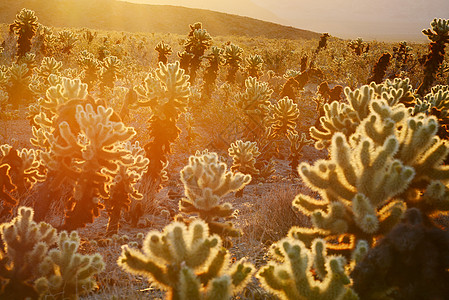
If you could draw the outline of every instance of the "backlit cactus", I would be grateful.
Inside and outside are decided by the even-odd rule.
[[[346,261],[343,257],[337,256],[327,256],[326,251],[326,243],[322,240],[318,239],[313,242],[312,251],[308,250],[302,242],[289,238],[285,238],[278,242],[273,249],[272,254],[276,260],[271,262],[259,270],[257,277],[261,280],[263,287],[269,291],[274,293],[282,299],[299,300],[347,300],[351,299],[355,300],[359,298],[349,286],[351,282],[349,277],[345,272],[345,265]]]
[[[216,153],[211,153],[207,152],[202,153],[198,152],[189,158],[189,165],[185,166],[181,171],[181,180],[184,185],[186,198],[181,199],[179,203],[180,211],[185,214],[196,214],[207,223],[212,233],[217,233],[223,236],[238,236],[242,233],[232,225],[230,221],[234,216],[234,209],[230,203],[221,203],[221,198],[227,194],[241,189],[251,181],[251,176],[243,174],[239,172],[234,173],[227,171],[226,163],[220,162]]]
[[[232,295],[242,290],[250,279],[254,269],[252,265],[241,260],[231,265],[228,251],[221,247],[221,238],[216,235],[209,235],[208,226],[202,221],[196,220],[188,226],[178,222],[174,222],[164,228],[163,232],[152,231],[147,234],[143,244],[143,252],[130,248],[126,244],[122,249],[122,253],[118,260],[118,265],[129,272],[142,275],[162,289],[168,291],[167,298],[172,300],[185,299],[223,300],[230,299]]]
[[[231,83],[231,84],[235,82],[236,75],[237,71],[241,68],[241,64],[243,60],[242,56],[243,52],[243,49],[236,45],[231,43],[231,44],[225,47],[224,57],[225,61],[224,65],[228,67],[228,71],[226,79],[227,82]]]
[[[4,164],[8,164],[11,168],[9,172],[12,178],[14,183],[17,187],[19,192],[22,193],[30,189],[36,182],[45,180],[45,176],[41,171],[42,163],[39,157],[39,152],[32,149],[23,148],[19,151],[8,144],[0,145],[0,163]]]
[[[76,231],[71,232],[70,235],[64,231],[59,234],[57,243],[58,247],[50,250],[43,260],[39,265],[39,272],[41,277],[37,278],[34,285],[40,296],[40,299],[79,299],[79,296],[84,295],[96,288],[97,284],[94,276],[103,271],[105,264],[101,255],[97,253],[90,255],[84,255],[76,252],[79,250],[81,240]]]
[[[120,59],[118,57],[114,56],[108,56],[102,61],[100,71],[100,76],[101,86],[104,90],[105,87],[113,88],[114,87],[114,83],[117,78],[121,77],[122,73],[122,63]]]
[[[158,53],[158,62],[162,62],[163,64],[167,64],[168,60],[167,56],[172,54],[172,50],[171,46],[161,41],[156,45],[155,49]]]
[[[74,47],[78,40],[78,39],[75,33],[71,31],[67,30],[62,30],[64,31],[59,32],[57,36],[57,41],[61,48],[61,52],[67,54],[71,54]]]
[[[260,153],[257,146],[257,142],[249,142],[251,141],[243,142],[242,140],[238,140],[232,144],[228,151],[229,156],[231,156],[233,160],[233,164],[231,168],[232,171],[238,171],[244,174],[256,175],[260,172],[255,167],[256,160]]]
[[[268,129],[267,136],[274,139],[280,136],[284,136],[288,134],[288,132],[297,133],[296,129],[297,121],[299,117],[299,111],[296,104],[289,97],[285,97],[277,101],[276,105],[269,105],[269,116],[266,122]]]
[[[59,171],[64,178],[68,178],[74,185],[73,194],[68,203],[69,209],[66,214],[66,219],[63,228],[70,230],[85,226],[86,223],[92,222],[94,217],[98,216],[99,210],[103,207],[99,199],[108,197],[107,188],[110,178],[105,172],[113,173],[118,169],[120,162],[126,165],[133,162],[129,151],[123,148],[121,143],[131,139],[135,134],[134,128],[127,127],[121,122],[112,121],[113,110],[99,105],[95,110],[91,104],[77,105],[75,116],[79,132],[75,135],[73,125],[63,120],[59,125],[60,140],[50,139],[50,147],[48,151],[42,153],[42,158],[50,168],[64,168]]]
[[[38,271],[39,264],[43,261],[48,250],[57,240],[56,230],[51,225],[42,222],[38,224],[33,221],[33,209],[25,207],[20,207],[18,211],[18,216],[8,223],[4,223],[0,225],[0,235],[5,246],[5,252],[0,251],[0,278],[6,280],[6,284],[2,288],[0,292],[0,298],[5,299],[25,299],[26,297],[37,298],[38,293],[34,290],[32,282]]]
[[[96,59],[94,55],[86,50],[83,50],[79,55],[77,59],[78,64],[79,64],[84,71],[82,78],[82,81],[88,85],[90,89],[93,87],[94,82],[98,80],[99,73],[100,67],[100,62]]]
[[[9,173],[10,167],[8,164],[0,164],[0,200],[2,204],[2,208],[0,211],[0,218],[2,219],[6,217],[11,215],[13,206],[17,205],[17,201],[10,193],[14,191],[16,187],[13,183]]]
[[[449,20],[439,19],[434,19],[430,24],[433,29],[427,29],[422,31],[428,38],[431,42],[429,46],[429,53],[425,55],[424,70],[424,77],[422,82],[417,91],[417,94],[424,96],[427,91],[429,90],[435,79],[435,75],[439,67],[444,60],[445,52],[445,47],[448,42],[449,44]]]
[[[271,103],[269,100],[273,91],[273,90],[269,88],[268,83],[264,82],[259,82],[255,77],[250,77],[244,81],[246,87],[245,92],[237,94],[235,97],[234,105],[241,110],[246,120],[248,130],[260,135],[264,132],[264,123],[268,113]]]
[[[417,207],[422,210],[428,222],[432,222],[432,217],[440,212],[445,212],[449,210],[448,189],[443,183],[449,178],[449,169],[442,163],[449,150],[447,143],[435,135],[438,129],[438,123],[435,117],[418,114],[412,117],[410,111],[401,104],[390,105],[401,97],[402,92],[390,99],[384,92],[386,99],[374,99],[369,103],[369,113],[357,127],[354,134],[348,137],[343,133],[335,133],[332,137],[329,160],[319,160],[312,166],[303,162],[299,167],[299,172],[304,181],[321,196],[320,201],[301,194],[295,200],[294,205],[307,215],[311,216],[315,229],[292,229],[291,235],[310,242],[314,236],[323,234],[329,236],[347,234],[351,236],[348,248],[354,248],[354,240],[366,240],[372,246],[377,237],[387,233],[396,224],[407,207]]]
[[[21,57],[31,50],[31,40],[35,34],[38,27],[37,17],[34,12],[34,11],[23,8],[16,16],[14,23],[10,25],[10,29],[12,29],[18,36],[18,45],[17,56]]]
[[[263,60],[260,55],[256,54],[254,54],[245,59],[247,66],[246,65],[246,70],[248,77],[252,77],[259,78],[262,74]]]
[[[209,61],[209,66],[205,70],[203,79],[204,83],[201,97],[204,102],[210,97],[214,87],[218,73],[219,68],[223,63],[224,61],[222,56],[224,51],[223,49],[215,46],[211,46],[211,52],[206,57]]]
[[[113,178],[112,182],[109,186],[109,197],[105,199],[105,207],[109,217],[108,225],[106,230],[108,235],[112,235],[118,233],[120,219],[122,210],[128,210],[132,200],[140,200],[144,197],[137,189],[137,185],[147,167],[149,160],[143,156],[145,156],[145,152],[143,148],[141,148],[138,142],[131,144],[129,141],[124,144],[124,148],[131,152],[133,161],[128,164],[119,163],[118,170],[109,175]]]
[[[297,175],[297,168],[299,164],[299,160],[301,156],[301,152],[304,146],[313,144],[315,140],[311,139],[308,139],[305,133],[301,133],[301,136],[300,134],[289,131],[287,135],[287,137],[290,143],[290,155],[289,155],[291,170],[293,175]]]
[[[144,100],[139,100],[134,106],[150,107],[153,113],[149,122],[150,135],[152,140],[144,146],[147,156],[150,161],[146,174],[158,187],[161,180],[161,172],[164,166],[167,162],[167,154],[171,153],[171,144],[178,138],[180,131],[176,124],[180,114],[186,111],[190,95],[190,83],[188,82],[189,76],[185,75],[185,71],[180,68],[179,62],[165,65],[159,62],[159,68],[153,72],[148,74],[143,85],[136,88],[137,93],[144,97]]]
[[[189,61],[189,65],[188,69],[185,69],[189,76],[190,76],[189,81],[192,84],[194,84],[196,77],[197,70],[200,66],[201,62],[205,52],[211,45],[212,39],[207,30],[202,28],[202,24],[200,22],[190,25],[191,30],[185,42],[185,52],[191,56]]]

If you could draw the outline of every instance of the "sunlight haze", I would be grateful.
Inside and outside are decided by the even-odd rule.
[[[129,0],[129,2],[166,5],[176,5],[194,8],[200,8],[241,15],[291,26],[303,29],[319,32],[328,32],[332,35],[344,38],[352,38],[361,37],[366,39],[389,40],[418,40],[423,41],[427,39],[421,34],[421,30],[429,27],[429,20],[436,18],[446,18],[449,11],[449,0],[437,0],[429,1],[421,0],[417,1],[401,0],[378,0],[374,1],[362,0],[271,0],[230,0],[226,1],[214,0],[205,1],[199,0],[188,1],[176,0],[167,0],[163,1],[153,0]]]

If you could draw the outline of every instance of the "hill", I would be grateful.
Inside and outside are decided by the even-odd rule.
[[[17,13],[24,7],[35,11],[40,23],[48,26],[63,27],[85,27],[95,29],[137,32],[154,32],[184,34],[188,31],[188,25],[200,21],[212,36],[224,36],[235,35],[253,37],[263,37],[279,39],[310,39],[319,37],[318,33],[246,17],[200,9],[194,9],[177,6],[140,4],[111,0],[2,0],[0,4],[0,23],[12,23]]]

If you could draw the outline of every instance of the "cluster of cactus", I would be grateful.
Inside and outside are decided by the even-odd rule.
[[[290,132],[296,135],[296,123],[299,117],[299,111],[297,107],[297,104],[293,102],[293,100],[287,97],[281,98],[283,99],[278,100],[276,104],[271,104],[269,107],[269,116],[266,122],[268,128],[267,137],[273,139],[280,136],[286,136]]]
[[[256,54],[252,55],[251,55],[245,59],[245,60],[247,64],[246,68],[247,76],[250,77],[254,77],[258,79],[263,74],[262,70],[263,64],[263,60],[260,55]]]
[[[61,50],[61,52],[67,54],[71,54],[74,47],[78,40],[78,38],[75,33],[69,30],[63,30],[58,33],[57,38],[57,42],[59,46],[60,44]]]
[[[113,88],[114,86],[114,81],[121,76],[121,71],[122,63],[120,59],[118,57],[114,56],[108,56],[103,59],[103,60],[101,64],[100,73],[101,88],[104,90],[105,87]]]
[[[122,249],[122,253],[118,260],[118,264],[128,272],[145,276],[160,288],[168,292],[166,298],[172,300],[185,299],[226,300],[243,289],[249,281],[254,270],[252,265],[241,260],[231,265],[228,251],[221,247],[221,238],[216,235],[210,235],[207,224],[197,219],[188,226],[182,223],[174,222],[164,228],[163,232],[151,231],[147,234],[143,244],[143,253],[126,245]]]
[[[310,299],[323,300],[355,300],[359,299],[357,295],[350,287],[351,280],[345,271],[346,259],[341,256],[328,256],[326,252],[326,245],[325,241],[318,239],[314,240],[311,251],[300,241],[290,238],[285,238],[277,243],[272,248],[271,254],[275,258],[269,264],[261,268],[257,274],[257,276],[261,281],[264,288],[278,295],[281,299],[290,300],[306,300]]]
[[[273,91],[273,90],[269,88],[268,83],[264,82],[260,82],[254,77],[250,77],[245,80],[245,91],[236,95],[235,100],[235,104],[243,113],[247,122],[248,133],[252,132],[258,135],[262,134],[264,131],[264,121],[267,116],[271,104],[269,100]]]
[[[181,67],[188,73],[190,77],[189,81],[192,85],[195,82],[197,70],[200,68],[201,62],[206,50],[211,46],[212,39],[207,30],[202,28],[202,23],[198,22],[190,26],[190,30],[191,29],[185,42],[185,50],[177,55],[181,58]]]
[[[29,86],[31,82],[31,77],[30,70],[27,66],[26,63],[20,64],[13,63],[10,67],[0,71],[0,86],[8,95],[8,101],[10,105],[11,103],[13,109],[17,109],[21,105],[29,103],[33,96],[33,94]]]
[[[100,68],[100,62],[96,59],[94,55],[86,50],[83,50],[79,55],[77,59],[78,64],[80,65],[84,72],[82,76],[82,82],[86,83],[91,91],[92,87],[93,89],[93,85],[98,79]]]
[[[159,63],[159,68],[146,77],[144,85],[136,88],[138,94],[146,98],[138,101],[133,105],[138,106],[150,107],[153,113],[149,122],[150,135],[152,140],[144,146],[147,157],[150,161],[146,174],[156,185],[160,185],[161,179],[161,173],[168,162],[166,155],[171,152],[171,148],[170,144],[178,138],[180,130],[176,125],[178,118],[181,113],[186,111],[190,95],[190,83],[188,82],[189,76],[184,74],[186,72],[180,66],[179,61],[172,64],[167,64]]]
[[[417,94],[424,96],[426,92],[430,89],[435,79],[436,72],[444,59],[445,51],[445,47],[448,42],[449,44],[449,20],[438,19],[434,19],[431,23],[432,29],[427,29],[422,31],[428,38],[431,42],[429,46],[429,53],[425,55],[424,70],[424,77],[422,82],[420,86],[418,87]]]
[[[333,133],[330,145],[330,158],[326,160],[319,160],[312,166],[306,163],[301,163],[298,169],[301,176],[308,186],[320,194],[321,199],[317,200],[305,195],[298,195],[293,204],[300,210],[311,217],[315,229],[292,229],[290,234],[309,243],[315,236],[326,236],[331,239],[336,238],[349,237],[348,245],[337,245],[342,250],[353,249],[357,241],[364,240],[373,245],[378,237],[387,233],[400,219],[407,207],[417,207],[422,211],[428,222],[432,223],[432,217],[439,212],[446,212],[449,208],[449,204],[446,197],[448,189],[444,184],[449,175],[448,169],[442,163],[448,153],[448,145],[436,135],[438,128],[436,117],[418,113],[412,116],[410,111],[400,101],[405,89],[392,89],[379,95],[370,86],[365,86],[354,92],[352,99],[364,99],[367,107],[359,106],[356,116],[361,119],[351,133],[343,131]]]
[[[236,45],[231,43],[231,44],[226,46],[224,51],[224,61],[225,59],[224,65],[229,67],[228,68],[228,72],[226,77],[226,81],[231,84],[235,82],[237,71],[239,71],[241,67],[241,64],[243,60],[242,55],[243,53],[243,49]]]
[[[360,56],[361,54],[366,53],[369,51],[369,44],[365,43],[362,38],[358,38],[349,42],[348,43],[348,47],[352,49],[356,55]]]
[[[111,174],[112,178],[112,182],[109,186],[109,197],[105,199],[105,207],[109,216],[109,220],[106,231],[108,235],[117,234],[122,210],[129,210],[130,205],[132,200],[141,200],[144,196],[137,190],[136,186],[145,171],[149,161],[145,156],[145,152],[143,148],[142,149],[137,141],[133,145],[128,141],[124,148],[131,152],[133,161],[128,164],[124,164],[120,161],[117,172]]]
[[[221,198],[227,194],[244,188],[251,180],[251,175],[227,171],[227,165],[219,160],[218,154],[212,152],[205,151],[203,152],[197,152],[196,155],[189,158],[189,164],[181,170],[181,180],[184,184],[185,194],[186,198],[181,199],[179,203],[179,210],[185,214],[195,214],[207,223],[211,232],[216,233],[224,237],[233,237],[240,236],[241,232],[229,220],[235,217],[234,213],[234,209],[230,203],[221,203]]]
[[[392,57],[395,59],[396,63],[396,67],[400,69],[401,65],[405,65],[410,59],[412,55],[411,53],[412,49],[410,46],[408,46],[406,41],[401,41],[398,46],[394,46],[393,49],[393,53]]]
[[[38,26],[38,19],[33,11],[23,8],[16,16],[14,23],[10,25],[10,30],[18,35],[18,39],[17,44],[18,42],[17,56],[21,57],[31,50],[31,41],[33,37],[36,33]]]
[[[172,50],[171,46],[161,41],[155,47],[155,49],[158,53],[158,62],[162,62],[163,64],[167,64],[168,60],[167,56],[168,56],[172,54]]]
[[[49,299],[77,299],[79,295],[86,294],[96,287],[95,275],[101,272],[104,268],[103,258],[98,254],[90,255],[82,255],[77,252],[80,245],[80,240],[76,232],[72,232],[70,235],[63,231],[58,235],[55,229],[49,224],[42,222],[38,224],[33,220],[33,209],[21,206],[18,211],[18,216],[9,222],[0,225],[0,235],[4,245],[4,250],[0,250],[0,298],[13,300],[26,299]],[[49,250],[57,242],[59,248]]]
[[[222,57],[224,50],[216,46],[212,46],[211,51],[206,57],[209,61],[209,66],[205,69],[204,74],[203,80],[204,82],[202,91],[201,95],[203,102],[209,99],[213,91],[214,87],[218,74],[219,67],[223,64],[223,57]]]

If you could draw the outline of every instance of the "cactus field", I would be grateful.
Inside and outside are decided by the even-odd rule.
[[[449,300],[449,67],[449,19],[433,19],[422,32],[428,42],[383,42],[358,39],[345,40],[327,33],[292,39],[247,36],[244,32],[228,36],[212,35],[201,19],[185,28],[185,33],[153,33],[53,27],[40,23],[38,12],[23,7],[13,19],[0,21],[0,300],[39,299],[170,299],[175,300],[256,299],[323,300]]]

